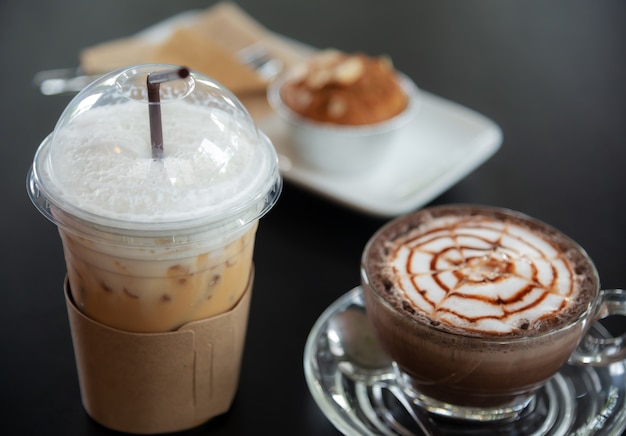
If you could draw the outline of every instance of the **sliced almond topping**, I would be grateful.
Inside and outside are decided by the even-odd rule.
[[[334,74],[334,80],[343,85],[348,85],[353,83],[357,80],[363,75],[364,71],[364,65],[363,61],[359,58],[355,57],[351,57],[342,62],[335,67]]]
[[[322,69],[318,70],[312,71],[306,79],[307,85],[312,89],[320,89],[330,82],[332,75],[330,71],[326,69]]]
[[[393,68],[393,63],[391,57],[387,55],[383,56],[380,56],[378,59],[380,64],[382,68],[384,68],[388,70],[392,70]]]
[[[314,57],[312,62],[322,68],[328,67],[337,62],[344,56],[341,52],[335,49],[328,49],[318,52]]]
[[[346,101],[342,98],[335,96],[329,102],[327,108],[327,113],[330,118],[338,118],[342,116],[346,113],[347,109],[347,105]]]

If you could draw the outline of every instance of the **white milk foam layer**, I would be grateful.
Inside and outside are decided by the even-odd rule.
[[[435,219],[425,227],[394,245],[391,260],[402,298],[433,321],[477,331],[496,333],[505,333],[520,329],[533,329],[546,317],[555,316],[575,300],[578,287],[573,267],[560,251],[541,235],[517,224],[500,222],[487,217],[444,217]]]
[[[55,133],[54,146],[50,153],[50,167],[43,171],[47,186],[52,186],[62,201],[89,213],[102,217],[133,222],[170,222],[222,214],[246,202],[247,198],[265,194],[264,188],[271,177],[272,165],[271,157],[254,128],[244,125],[230,114],[218,109],[210,109],[179,101],[161,105],[163,130],[164,156],[162,160],[152,160],[148,110],[148,105],[133,102],[90,109]]]

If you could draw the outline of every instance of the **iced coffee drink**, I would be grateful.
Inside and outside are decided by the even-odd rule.
[[[113,220],[129,230],[114,232],[86,227],[77,213],[72,216],[61,210],[55,212],[64,244],[72,295],[77,306],[92,318],[107,325],[129,331],[154,332],[171,330],[187,322],[219,314],[231,308],[241,298],[250,274],[256,222],[248,219],[246,209],[239,218],[236,214],[240,202],[256,201],[257,189],[273,189],[266,179],[275,177],[269,164],[258,161],[259,143],[255,130],[247,131],[233,121],[227,112],[195,106],[182,100],[162,105],[165,157],[161,160],[151,159],[146,109],[131,103],[95,108],[73,122],[70,128],[57,132],[53,139],[63,148],[49,155],[55,172],[42,174],[43,179],[58,184],[64,200],[80,210],[98,217],[98,221]],[[251,221],[233,229],[202,222],[205,216],[212,216],[233,209],[232,221]],[[111,129],[122,139],[108,138]],[[143,231],[152,227],[165,230]],[[229,144],[236,139],[236,149]]]
[[[252,279],[252,258],[258,220],[275,204],[281,187],[276,154],[270,141],[259,131],[234,95],[207,77],[191,73],[159,85],[156,104],[151,98],[150,75],[174,68],[162,65],[145,65],[114,72],[90,85],[71,102],[51,135],[39,147],[29,179],[29,194],[40,211],[59,226],[68,271],[68,306],[71,316],[75,348],[92,339],[81,336],[101,328],[125,338],[155,342],[155,338],[169,339],[173,335],[194,328],[197,343],[189,345],[195,363],[201,342],[215,358],[231,361],[230,389],[236,385],[246,319]],[[188,420],[154,426],[155,416],[123,418],[138,421],[117,425],[113,411],[101,413],[112,421],[103,423],[118,430],[144,433],[171,431],[196,425],[221,411],[200,411]],[[76,351],[82,385],[88,379],[104,378],[92,356]],[[239,338],[226,357],[212,341],[223,338],[226,345],[234,341],[231,336]],[[206,393],[208,399],[224,396],[231,400],[234,392]],[[190,404],[203,403],[197,397],[198,387],[190,389]],[[205,368],[212,379],[227,379],[212,367]],[[237,310],[244,310],[246,316],[236,315],[237,325],[229,324],[228,318]],[[84,399],[100,389],[83,389],[83,403],[100,403]],[[202,379],[197,363],[189,377],[193,381]],[[110,399],[113,408],[129,395],[120,390],[120,398]],[[89,323],[89,328],[75,327],[75,323]],[[219,321],[218,331],[206,326]],[[208,334],[213,339],[201,340],[201,334]]]
[[[205,319],[229,310],[239,301],[249,282],[251,269],[256,224],[245,231],[241,237],[223,247],[189,249],[187,253],[169,253],[164,249],[162,256],[148,264],[145,260],[129,258],[128,252],[104,253],[102,247],[61,229],[69,280],[74,301],[81,310],[95,320],[123,330],[137,332],[160,332],[172,330],[190,321]],[[142,275],[136,275],[138,271],[142,271]]]

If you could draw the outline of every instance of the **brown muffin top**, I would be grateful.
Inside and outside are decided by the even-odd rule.
[[[389,58],[381,57],[370,57],[362,53],[348,54],[329,49],[316,54],[305,63],[294,68],[281,90],[281,96],[285,104],[300,116],[311,120],[342,125],[362,125],[378,123],[389,119],[400,113],[407,107],[408,97],[400,85],[397,75]]]

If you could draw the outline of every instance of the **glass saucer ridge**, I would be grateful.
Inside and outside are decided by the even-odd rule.
[[[417,422],[406,407],[408,403],[395,381],[379,381],[367,384],[347,378],[339,369],[337,360],[329,349],[327,336],[328,320],[335,314],[353,306],[364,307],[361,287],[356,287],[338,299],[322,313],[309,334],[304,351],[304,371],[307,384],[312,395],[321,410],[337,429],[344,434],[379,435],[425,435],[431,429],[431,434],[460,435],[621,435],[626,427],[626,360],[606,367],[598,367],[565,365],[538,393],[536,397],[516,420],[496,423],[461,423],[432,416]],[[611,336],[602,326],[596,323],[593,327],[595,335]]]

